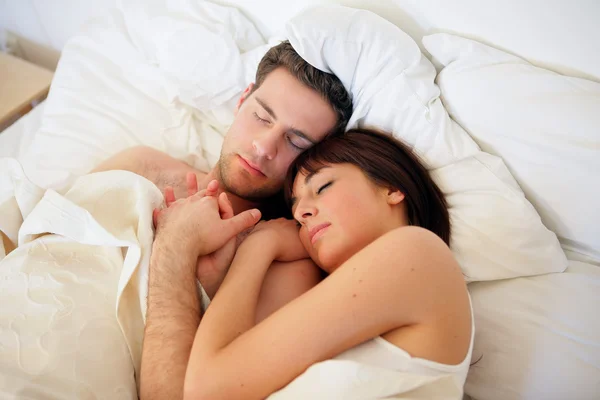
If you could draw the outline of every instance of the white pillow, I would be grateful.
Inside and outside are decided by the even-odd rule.
[[[195,9],[191,0],[183,1],[172,7],[160,0],[122,4],[120,9],[93,24],[66,45],[47,103],[41,129],[35,139],[25,164],[26,171],[37,185],[62,189],[107,157],[127,147],[142,143],[160,149],[205,171],[217,161],[227,122],[231,120],[235,96],[227,102],[223,94],[242,90],[266,45],[242,54],[249,44],[239,42],[235,27],[243,31],[250,29],[248,23],[224,23],[219,18],[231,17],[231,21],[240,21],[240,13],[223,11],[223,7],[202,2],[201,12],[182,12]],[[468,135],[449,118],[439,98],[439,90],[434,83],[435,70],[412,39],[393,24],[370,12],[343,7],[319,7],[302,13],[287,24],[286,35],[300,54],[315,66],[338,75],[353,95],[355,109],[350,125],[371,125],[390,131],[414,147],[424,158],[448,198],[454,231],[452,247],[469,280],[490,280],[560,271],[566,267],[566,260],[553,233],[546,229],[500,160],[483,153]],[[205,68],[212,74],[218,69],[226,72],[222,83],[203,80],[193,66]],[[198,43],[221,43],[223,53],[186,56],[198,53]],[[227,63],[244,64],[243,68],[222,69]],[[177,47],[168,46],[176,38]],[[211,12],[214,18],[202,17]],[[220,32],[218,39],[212,32]],[[190,40],[193,33],[198,40]]]
[[[467,130],[484,151],[501,156],[540,215],[545,225],[557,234],[565,248],[582,253],[600,263],[600,180],[598,176],[600,169],[600,83],[565,76],[534,66],[519,58],[469,39],[447,34],[435,34],[424,38],[423,43],[432,56],[445,66],[436,80],[441,89],[444,103],[451,116]]]
[[[223,134],[231,120],[236,97],[246,86],[246,70],[256,70],[257,57],[251,52],[244,58],[241,52],[250,46],[259,47],[265,43],[253,25],[236,10],[207,2],[181,1],[177,3],[155,0],[142,2],[122,2],[119,8],[87,24],[84,30],[69,41],[63,51],[50,91],[40,129],[24,159],[24,167],[28,176],[38,185],[64,191],[80,176],[87,173],[102,161],[124,149],[138,145],[151,146],[186,162],[200,170],[207,171],[219,158]]]
[[[447,197],[453,229],[451,246],[469,281],[490,280],[562,271],[566,266],[566,259],[554,234],[547,229],[510,174],[501,159],[482,152],[471,138],[448,115],[439,98],[439,88],[434,84],[435,70],[432,64],[423,56],[415,42],[395,25],[368,11],[336,6],[323,6],[307,10],[291,20],[286,27],[286,35],[298,53],[315,67],[338,76],[353,97],[354,112],[348,127],[361,126],[374,126],[390,132],[410,145],[419,153],[432,171],[432,175]]]
[[[465,393],[478,400],[520,400],[527,399],[562,400],[566,399],[595,400],[600,392],[600,316],[597,309],[600,302],[600,268],[594,265],[574,261],[570,261],[567,270],[563,273],[491,282],[477,282],[469,285],[476,321],[476,329],[472,362],[479,361],[470,368],[465,387]]]

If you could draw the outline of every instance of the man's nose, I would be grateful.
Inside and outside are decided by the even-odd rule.
[[[258,157],[265,158],[269,160],[274,159],[277,154],[277,133],[271,130],[267,130],[253,140],[252,144],[255,151]]]

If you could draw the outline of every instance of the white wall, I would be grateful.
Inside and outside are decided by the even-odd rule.
[[[371,10],[397,24],[418,41],[424,34],[442,31],[453,32],[480,40],[525,58],[532,62],[566,74],[590,78],[600,81],[600,0],[300,0],[292,1],[270,0],[218,0],[215,2],[239,6],[244,13],[253,19],[266,37],[282,27],[285,21],[307,5],[322,3],[339,4]],[[117,0],[0,0],[0,28],[11,30],[31,40],[58,50],[62,49],[68,38],[78,31],[84,22],[115,4]]]
[[[0,29],[9,30],[37,43],[53,48],[60,51],[66,42],[89,18],[100,14],[107,8],[115,5],[115,0],[0,0]]]

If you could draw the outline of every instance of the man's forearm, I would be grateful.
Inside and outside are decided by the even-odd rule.
[[[143,345],[140,384],[140,396],[141,400],[154,399],[183,399],[183,389],[186,370],[194,339],[201,317],[201,311],[195,274],[196,258],[184,251],[178,251],[171,246],[164,246],[158,238],[154,243],[150,269],[147,317]]]

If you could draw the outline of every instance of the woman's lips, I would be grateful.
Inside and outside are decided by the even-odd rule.
[[[309,237],[311,244],[315,245],[314,244],[319,238],[323,236],[326,230],[331,224],[329,223],[324,223],[318,225],[314,227],[309,230]]]
[[[259,168],[248,161],[242,157],[238,155],[239,160],[241,165],[245,169],[251,174],[255,176],[265,176]]]

